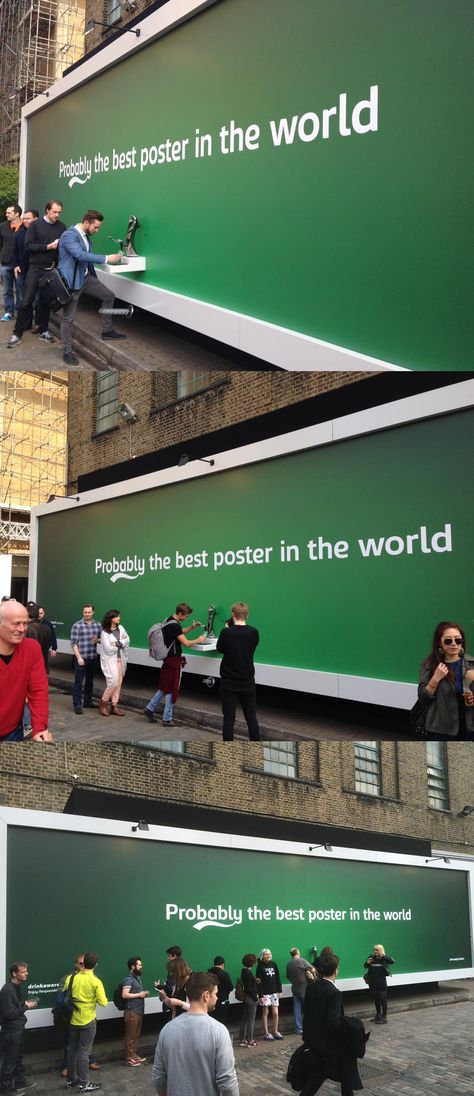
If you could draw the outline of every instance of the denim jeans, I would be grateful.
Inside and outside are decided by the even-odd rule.
[[[89,1077],[89,1058],[96,1032],[97,1021],[93,1020],[89,1024],[81,1026],[70,1025],[70,1029],[67,1062],[68,1074],[68,1080],[74,1081],[77,1077],[80,1085],[86,1085]]]
[[[14,301],[14,292],[15,280],[13,270],[13,265],[1,265],[0,270],[3,283],[4,305],[5,313],[9,313],[13,316],[15,310]]]
[[[12,1091],[24,1077],[23,1056],[24,1026],[11,1027],[7,1024],[3,1024],[2,1034],[3,1046],[3,1061],[0,1080],[1,1087],[8,1091],[10,1087]]]
[[[293,1005],[294,1025],[296,1033],[302,1033],[302,1012],[303,1002],[304,998],[297,993],[293,993]]]
[[[162,697],[165,697],[165,703],[162,718],[164,722],[171,722],[173,713],[172,693],[165,694],[162,689],[159,689],[152,698],[147,707],[151,712],[155,711]]]
[[[88,706],[92,699],[93,683],[96,659],[95,658],[84,660],[84,666],[79,665],[76,658],[73,659],[75,675],[73,690],[72,694],[74,707],[82,707],[82,687],[84,681],[84,705]]]
[[[21,722],[16,729],[4,736],[0,737],[0,742],[13,741],[23,741],[24,736],[23,731],[23,725]]]

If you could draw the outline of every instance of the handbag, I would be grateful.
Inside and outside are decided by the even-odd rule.
[[[417,738],[427,738],[431,735],[426,724],[428,712],[428,707],[418,698],[410,713],[410,730]]]
[[[55,266],[45,271],[38,283],[41,295],[46,303],[53,312],[56,312],[73,300],[72,294],[67,284]]]

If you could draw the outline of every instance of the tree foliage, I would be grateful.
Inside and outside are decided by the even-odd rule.
[[[18,165],[14,163],[4,165],[0,165],[0,210],[3,218],[6,208],[10,203],[18,201],[19,176]]]

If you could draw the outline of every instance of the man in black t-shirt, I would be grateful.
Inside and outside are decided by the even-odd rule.
[[[163,662],[158,684],[158,690],[144,709],[144,713],[150,722],[154,722],[154,713],[161,699],[165,696],[165,702],[162,719],[163,726],[173,726],[173,706],[178,698],[182,668],[185,661],[182,657],[182,646],[190,648],[206,640],[205,633],[192,641],[187,638],[187,634],[196,627],[203,625],[198,621],[194,621],[184,629],[183,624],[192,612],[192,608],[186,603],[179,603],[176,607],[174,614],[167,618],[163,626],[163,639],[168,650]]]
[[[217,644],[217,649],[223,656],[220,668],[222,709],[223,713],[223,741],[232,741],[234,737],[234,728],[237,702],[239,698],[247,724],[250,740],[260,741],[260,735],[256,712],[256,698],[255,675],[253,656],[259,641],[259,634],[257,629],[247,624],[249,609],[245,603],[240,602],[233,605],[231,611],[233,620],[220,633]]]

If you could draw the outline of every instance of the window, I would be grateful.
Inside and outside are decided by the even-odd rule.
[[[121,17],[122,13],[122,5],[120,0],[107,0],[107,7],[106,22],[111,25],[118,21]]]
[[[441,810],[446,810],[449,808],[447,787],[446,758],[444,746],[442,742],[431,741],[426,744],[427,758],[428,803],[431,808]]]
[[[117,425],[117,409],[119,394],[119,379],[117,370],[109,370],[106,372],[97,373],[96,380],[96,434],[109,430]]]
[[[270,773],[291,778],[295,778],[297,774],[296,767],[296,744],[293,742],[284,742],[279,744],[263,745],[263,764],[264,772]]]
[[[377,796],[381,794],[381,773],[379,743],[375,742],[354,742],[355,760],[355,783],[356,791],[368,795]]]
[[[208,386],[212,381],[212,373],[208,370],[186,370],[177,373],[177,398],[181,399],[191,395],[196,392]]]

